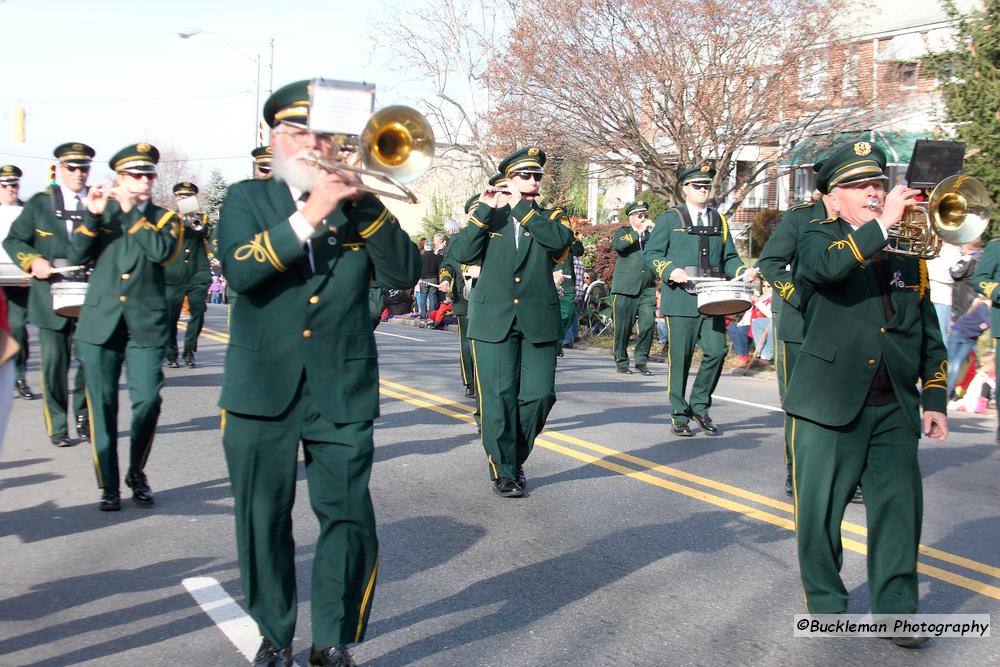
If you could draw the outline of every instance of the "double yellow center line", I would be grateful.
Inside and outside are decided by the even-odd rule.
[[[536,440],[536,445],[557,453],[690,498],[771,524],[794,532],[794,509],[792,504],[712,479],[691,473],[569,435],[547,429]],[[921,544],[918,550],[921,556],[917,572],[1000,601],[1000,586],[926,562],[932,560],[1000,581],[1000,568]],[[441,396],[380,378],[381,394],[473,425],[472,407]],[[867,529],[861,525],[844,520],[841,532],[867,539]],[[843,548],[863,555],[867,554],[867,543],[844,536]],[[228,334],[205,328],[202,335],[217,342],[228,343]]]

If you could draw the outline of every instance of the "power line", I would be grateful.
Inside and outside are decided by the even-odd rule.
[[[198,96],[178,96],[108,99],[109,98],[91,99],[32,100],[25,100],[21,99],[13,100],[0,99],[3,104],[36,105],[75,104],[101,104],[160,101],[174,101],[230,98],[252,94],[252,90],[243,90],[238,92]]]
[[[159,161],[162,163],[177,163],[207,161],[219,161],[241,159],[251,159],[249,153],[243,155],[208,157],[201,157],[178,159],[163,159]],[[42,156],[19,154],[14,153],[0,152],[0,156],[5,156],[22,159],[42,160],[52,162],[57,159],[50,156]],[[93,160],[94,163],[103,164],[108,164],[107,160]]]

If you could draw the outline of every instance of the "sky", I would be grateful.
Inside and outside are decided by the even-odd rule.
[[[378,87],[376,106],[410,102],[419,94],[419,83],[392,69],[373,34],[378,21],[388,18],[393,7],[382,1],[302,0],[287,4],[257,0],[89,0],[0,0],[0,42],[6,55],[0,87],[0,164],[17,164],[23,171],[21,194],[24,199],[46,186],[46,167],[53,161],[52,150],[61,143],[80,140],[98,151],[90,183],[109,181],[108,159],[120,149],[135,142],[150,142],[165,152],[179,153],[198,164],[200,180],[206,180],[212,168],[220,168],[228,182],[249,177],[259,111],[267,97],[272,59],[270,43],[274,39],[273,84],[275,89],[289,82],[317,77],[374,82]],[[13,113],[20,106],[26,110],[26,142],[14,143]],[[261,65],[259,106],[255,104],[258,53]],[[178,31],[206,31],[188,39],[180,39]],[[420,0],[400,0],[394,6],[406,5]]]

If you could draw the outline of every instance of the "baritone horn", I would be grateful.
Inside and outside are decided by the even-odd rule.
[[[929,260],[937,256],[943,243],[958,245],[968,243],[980,237],[988,226],[993,203],[981,181],[968,175],[956,174],[942,180],[933,190],[927,202],[914,205],[908,208],[899,224],[889,230],[887,252]],[[869,203],[869,208],[880,208],[881,204],[875,200],[876,207]]]
[[[382,189],[364,184],[359,189],[381,196],[418,204],[418,197],[404,185],[416,179],[428,169],[433,159],[434,145],[434,136],[432,128],[424,116],[413,108],[401,105],[393,105],[377,111],[370,117],[358,139],[357,150],[363,166],[356,166],[343,161],[326,159],[315,153],[302,158],[306,163],[329,171],[344,170],[367,176],[395,189]],[[338,154],[349,141],[348,137],[341,135],[334,138],[341,144],[334,149]]]

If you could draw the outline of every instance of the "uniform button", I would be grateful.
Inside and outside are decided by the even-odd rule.
[[[311,330],[307,329],[305,331],[304,329],[303,334],[302,334],[304,338],[309,338],[313,335],[312,334]]]
[[[121,279],[126,280],[127,280],[130,278],[130,274],[128,273],[125,273],[121,274]]]
[[[880,327],[880,332],[881,334],[885,334],[887,330],[883,327]]]
[[[870,358],[867,363],[868,363],[869,366],[874,366],[877,362],[877,360],[873,358]]]
[[[519,304],[519,300],[518,298],[514,298],[513,301],[514,304]]]
[[[521,278],[520,276],[516,276],[514,280],[515,280],[515,283],[519,283],[521,282]]]
[[[320,297],[317,295],[312,295],[309,300],[310,305],[311,304],[316,304],[320,301]]]
[[[127,301],[127,296],[125,295],[121,295],[119,298],[120,302],[124,302],[123,303]]]
[[[185,253],[190,253],[190,249],[185,249]]]

